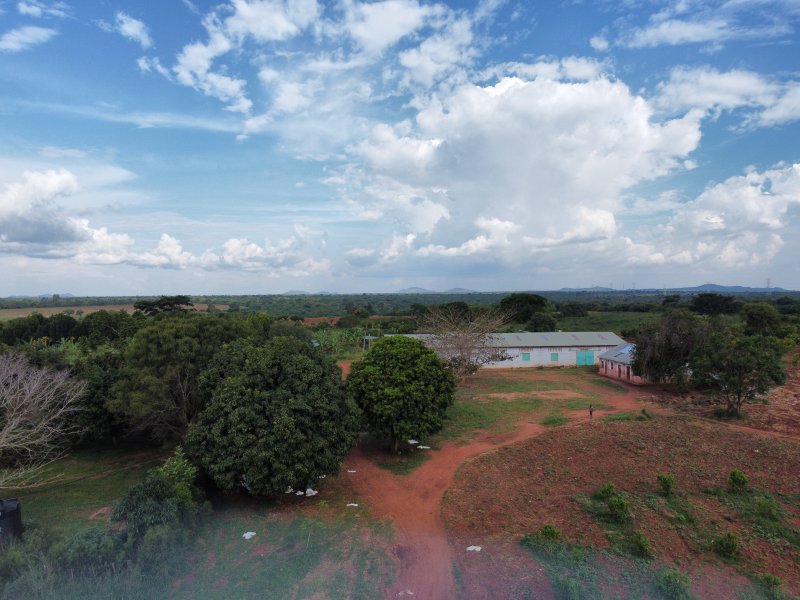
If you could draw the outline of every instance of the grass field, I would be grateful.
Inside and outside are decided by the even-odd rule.
[[[612,312],[590,311],[586,317],[565,317],[558,320],[558,328],[563,331],[610,331],[619,335],[623,332],[636,330],[641,324],[659,319],[661,315],[657,313],[637,312]]]
[[[0,309],[0,321],[29,316],[34,313],[39,313],[46,317],[49,317],[55,314],[65,313],[75,316],[84,315],[103,310],[110,311],[124,311],[132,314],[135,310],[133,304],[110,304],[106,305],[78,306],[43,307],[29,308],[8,308]],[[204,313],[207,309],[207,304],[194,304],[194,310]],[[227,310],[227,305],[216,305],[217,310]]]

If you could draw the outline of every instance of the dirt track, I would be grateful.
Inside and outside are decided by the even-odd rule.
[[[450,548],[440,512],[443,495],[452,484],[455,473],[463,463],[477,456],[540,434],[546,430],[541,424],[523,419],[513,433],[505,435],[481,434],[466,443],[447,443],[439,450],[432,451],[432,457],[407,476],[398,476],[375,465],[362,448],[357,448],[348,456],[344,473],[355,502],[364,502],[374,516],[392,522],[396,533],[392,552],[397,564],[397,574],[395,584],[386,590],[385,598],[405,597],[426,600],[454,598],[456,594],[452,571],[453,552],[466,552],[466,548]],[[612,409],[594,411],[594,420],[606,414],[642,408],[642,403],[637,398],[642,390],[631,387],[624,393],[609,393],[602,401]],[[568,426],[589,421],[588,413],[581,411],[570,413]],[[550,372],[546,376],[553,379],[554,373]]]

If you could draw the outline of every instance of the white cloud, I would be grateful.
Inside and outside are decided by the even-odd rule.
[[[463,18],[455,21],[448,25],[444,31],[433,35],[424,40],[418,47],[401,52],[398,57],[400,64],[407,69],[405,80],[408,85],[414,83],[429,87],[447,75],[451,73],[454,68],[468,64],[477,54],[476,50],[472,47],[473,35],[469,19]]]
[[[634,48],[651,47],[663,45],[677,45],[691,43],[702,43],[714,41],[723,41],[735,35],[730,24],[724,20],[713,20],[701,22],[695,22],[680,20],[667,20],[633,31],[623,45]]]
[[[234,13],[225,20],[225,29],[232,37],[241,38],[249,36],[259,42],[266,42],[286,40],[295,36],[314,22],[319,16],[320,8],[316,0],[233,0],[230,5]]]
[[[695,107],[700,108],[717,108],[730,110],[740,107],[754,107],[772,104],[778,90],[778,86],[757,73],[741,70],[720,71],[704,65],[704,67],[677,67],[672,70],[668,80],[659,85],[656,101],[659,106],[672,110],[684,110]]]
[[[123,36],[139,44],[145,50],[151,47],[153,43],[147,27],[143,21],[134,18],[124,12],[121,11],[116,14],[115,23],[116,30]]]
[[[772,126],[781,124],[800,119],[800,82],[796,81],[788,84],[781,94],[777,97],[775,101],[756,117],[757,123],[762,126]]]
[[[18,12],[22,15],[37,18],[49,17],[62,18],[66,18],[70,16],[70,7],[66,3],[58,1],[49,4],[38,0],[23,0],[17,3]]]
[[[752,170],[710,187],[695,199],[675,207],[672,217],[663,225],[640,233],[638,242],[625,237],[627,259],[631,265],[666,264],[690,265],[712,269],[731,269],[768,265],[785,243],[781,233],[789,224],[791,207],[800,206],[800,164],[778,166],[763,172]]]
[[[346,2],[346,27],[349,33],[366,53],[379,53],[392,46],[405,37],[420,29],[429,18],[442,16],[446,9],[440,5],[420,5],[417,0],[385,0],[376,2]]]
[[[46,42],[59,33],[54,29],[35,26],[24,26],[19,28],[11,30],[0,36],[0,52],[20,52]]]
[[[595,50],[601,52],[605,52],[609,49],[610,45],[608,40],[604,36],[600,35],[597,35],[590,38],[590,46]]]

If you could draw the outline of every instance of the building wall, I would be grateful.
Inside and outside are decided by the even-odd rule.
[[[547,367],[570,366],[576,366],[579,352],[591,351],[594,355],[592,364],[599,364],[598,355],[616,346],[597,346],[593,347],[560,347],[544,348],[540,347],[528,348],[505,348],[506,354],[510,357],[509,360],[484,364],[484,368],[526,368],[543,366]]]
[[[632,367],[624,363],[605,359],[599,362],[599,374],[618,380],[637,385],[642,385],[648,383],[641,376],[634,374]]]

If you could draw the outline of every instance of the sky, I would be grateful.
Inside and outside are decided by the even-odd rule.
[[[0,0],[0,296],[52,293],[83,295],[264,294],[292,291],[389,292],[413,286],[439,291],[457,287],[481,291],[558,289],[564,287],[662,288],[712,283],[800,289],[800,0],[608,0],[433,2],[413,0],[238,0],[220,1]]]

